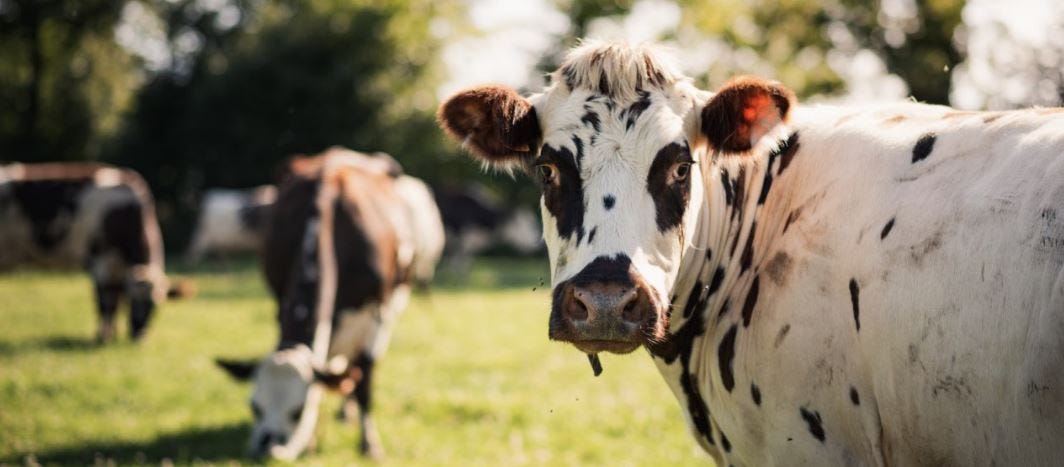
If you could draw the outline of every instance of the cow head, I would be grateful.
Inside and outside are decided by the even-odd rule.
[[[484,164],[502,169],[523,168],[542,188],[541,211],[552,273],[553,293],[549,332],[552,339],[570,342],[586,353],[608,352],[625,353],[665,337],[671,294],[703,204],[703,169],[706,150],[741,151],[748,149],[785,114],[791,97],[783,88],[760,80],[735,81],[716,96],[697,89],[649,47],[612,43],[588,42],[572,51],[552,77],[552,85],[528,99],[503,86],[483,86],[459,92],[441,105],[438,116],[441,127]]]
[[[357,376],[347,372],[344,363],[341,369],[327,371],[315,367],[312,351],[304,344],[295,347],[274,352],[262,360],[243,362],[219,359],[216,363],[236,379],[243,381],[253,380],[254,388],[250,404],[254,419],[254,424],[248,446],[249,456],[260,457],[267,455],[283,458],[291,458],[301,453],[309,442],[309,436],[317,417],[317,398],[310,396],[314,383],[320,383],[329,388],[348,393],[354,389]],[[297,431],[307,432],[301,437]]]

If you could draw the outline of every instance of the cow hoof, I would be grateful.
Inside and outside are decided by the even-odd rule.
[[[353,401],[345,401],[340,407],[336,415],[337,420],[345,424],[354,425],[358,420],[358,411],[357,404]]]

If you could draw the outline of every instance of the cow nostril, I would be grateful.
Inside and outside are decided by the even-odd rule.
[[[567,307],[567,316],[572,320],[577,321],[586,320],[588,317],[588,309],[584,302],[580,298],[579,293],[571,302],[569,307]]]

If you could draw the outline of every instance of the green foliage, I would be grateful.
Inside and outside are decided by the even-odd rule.
[[[118,20],[122,3],[113,0],[0,0],[0,103],[0,157],[0,161],[84,160],[98,158],[102,143],[117,130],[119,118],[128,105],[137,86],[137,72],[132,61],[111,38],[113,26]]]
[[[375,415],[390,465],[703,465],[708,461],[697,449],[685,426],[679,406],[644,353],[604,358],[605,373],[595,379],[582,353],[546,339],[549,290],[532,290],[547,273],[544,259],[520,262],[478,262],[469,280],[446,276],[430,296],[417,296],[399,321],[393,341],[375,377]],[[249,387],[231,380],[213,364],[214,357],[251,358],[267,353],[276,339],[275,309],[251,263],[234,268],[187,270],[200,288],[196,297],[163,305],[143,342],[96,347],[91,341],[95,324],[89,280],[82,274],[28,273],[0,278],[0,312],[5,318],[0,341],[0,464],[21,464],[30,455],[43,464],[83,465],[111,461],[124,465],[172,460],[175,464],[249,462],[242,455],[250,427]],[[337,396],[328,396],[318,427],[318,448],[301,460],[300,465],[347,465],[364,462],[356,456],[358,427],[343,425],[332,417],[339,405]]]

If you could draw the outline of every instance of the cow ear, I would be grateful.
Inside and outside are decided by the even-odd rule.
[[[749,150],[767,133],[780,124],[787,122],[790,110],[796,101],[794,93],[779,83],[749,76],[742,76],[728,81],[709,101],[703,108],[701,114],[701,130],[713,148],[726,152],[741,152]]]
[[[529,101],[510,88],[503,86],[482,86],[460,92],[452,96],[441,105],[437,114],[438,123],[449,136],[462,144],[474,157],[492,166],[505,167],[521,163],[534,155],[542,135],[535,109]]]
[[[231,376],[238,381],[248,381],[254,374],[258,366],[260,360],[251,360],[245,361],[231,360],[218,358],[214,362]]]
[[[358,383],[361,379],[362,373],[358,367],[352,367],[344,371],[334,372],[326,370],[314,369],[314,380],[323,385],[330,390],[338,392],[345,396],[353,392]]]

